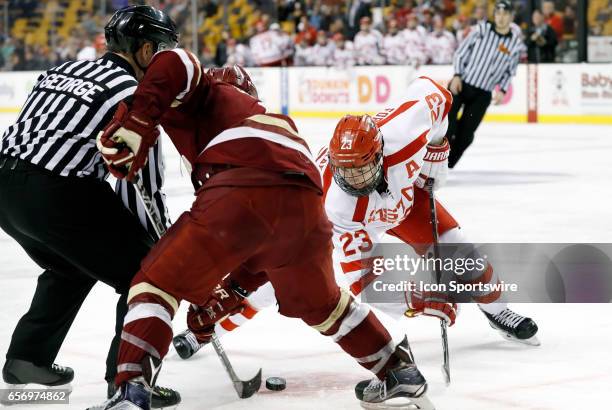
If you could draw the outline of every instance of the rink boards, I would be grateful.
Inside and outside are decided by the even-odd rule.
[[[416,77],[427,76],[445,86],[453,75],[453,70],[450,66],[424,66],[417,68],[410,66],[364,66],[341,69],[328,67],[254,68],[248,69],[263,101],[270,111],[287,113],[297,118],[336,119],[347,113],[375,113],[403,102],[406,86]],[[521,64],[502,104],[498,106],[491,106],[484,121],[505,122],[532,122],[549,123],[612,124],[612,64],[554,64],[529,66]],[[17,113],[40,72],[0,72],[0,113]]]

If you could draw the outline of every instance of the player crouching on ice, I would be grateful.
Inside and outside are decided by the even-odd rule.
[[[324,204],[327,215],[333,225],[333,237],[335,252],[343,272],[337,276],[338,283],[345,283],[354,295],[359,295],[375,277],[371,270],[374,246],[385,233],[395,236],[414,248],[419,255],[427,254],[433,242],[428,196],[423,187],[427,178],[434,178],[436,189],[445,181],[449,146],[444,138],[447,128],[447,116],[452,100],[451,94],[429,78],[422,77],[415,80],[407,90],[407,101],[398,107],[378,114],[373,118],[369,116],[346,116],[338,123],[328,149],[323,149],[318,156],[318,166],[323,174]],[[268,303],[269,295],[261,295],[269,289],[263,288],[242,301],[233,311],[225,310],[223,315],[207,320],[206,326],[198,326],[199,334],[188,330],[175,337],[174,344],[180,357],[187,358],[208,342],[210,332],[214,329],[218,335],[232,330],[252,317]],[[531,345],[539,345],[536,335],[538,328],[533,320],[515,313],[500,301],[501,292],[482,293],[472,295],[493,328],[498,330],[506,339]],[[409,298],[409,307],[404,314],[410,317],[422,314],[442,318],[452,325],[456,317],[456,304],[442,303],[429,295],[412,294]],[[457,222],[443,206],[437,202],[438,228],[441,243],[461,244],[458,254],[477,256],[477,250],[463,235]],[[487,264],[484,269],[465,273],[461,278],[470,283],[496,284],[498,278],[491,265]],[[397,310],[385,312],[397,316]]]
[[[328,149],[319,152],[318,165],[323,174],[325,210],[334,227],[334,248],[345,278],[337,278],[347,284],[354,295],[359,295],[376,277],[371,270],[375,243],[379,243],[385,233],[396,237],[412,247],[418,255],[426,255],[432,250],[433,236],[431,227],[429,198],[425,189],[425,181],[431,177],[435,182],[434,190],[443,185],[446,179],[449,148],[448,141],[444,138],[448,125],[447,115],[452,103],[452,95],[445,89],[428,77],[420,77],[411,83],[407,91],[408,100],[395,109],[386,110],[374,116],[344,116],[337,125]],[[472,299],[476,301],[492,327],[497,330],[507,339],[523,343],[537,345],[537,326],[533,320],[513,312],[501,300],[501,291],[472,293]],[[457,305],[442,301],[431,294],[414,292],[408,298],[408,309],[404,314],[409,317],[422,314],[441,318],[451,325],[455,323]],[[437,200],[439,243],[461,245],[454,255],[469,255],[474,259],[478,258],[478,252],[462,233],[458,223]],[[459,281],[472,284],[496,284],[499,280],[492,266],[487,262],[482,270],[475,269],[457,277]]]
[[[219,308],[241,302],[242,295],[253,291],[268,280],[274,288],[282,315],[301,319],[324,336],[328,336],[361,365],[376,376],[364,391],[363,402],[374,403],[396,397],[405,397],[423,410],[434,409],[426,396],[427,384],[414,362],[406,338],[398,345],[372,311],[335,283],[332,262],[332,230],[321,201],[323,191],[320,174],[305,141],[301,139],[291,118],[277,114],[267,114],[257,98],[204,72],[200,67],[196,57],[181,48],[157,52],[135,92],[131,106],[121,103],[110,123],[98,137],[98,146],[110,171],[117,177],[131,180],[146,161],[148,151],[158,138],[157,125],[162,125],[182,157],[192,166],[196,197],[191,209],[183,213],[142,262],[140,270],[133,279],[128,297],[129,311],[124,322],[116,376],[117,393],[101,408],[149,410],[151,390],[172,338],[172,320],[182,299],[201,307],[190,312],[195,329]],[[212,306],[205,302],[213,292],[219,303]],[[112,246],[121,247],[120,237]],[[223,280],[223,288],[216,287]]]

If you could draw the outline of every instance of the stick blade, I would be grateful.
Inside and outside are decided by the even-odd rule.
[[[257,374],[251,379],[247,381],[237,381],[233,383],[238,395],[241,399],[245,399],[251,397],[257,392],[258,392],[261,386],[262,374],[262,369],[260,368]]]
[[[445,383],[447,387],[449,386],[451,382],[450,373],[450,369],[448,368],[443,364],[441,367],[441,369],[444,379]]]

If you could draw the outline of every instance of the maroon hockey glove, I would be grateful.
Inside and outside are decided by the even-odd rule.
[[[457,304],[448,302],[448,298],[445,294],[436,292],[425,292],[415,291],[407,295],[407,302],[408,308],[405,314],[408,317],[413,317],[421,315],[437,317],[438,318],[446,321],[449,326],[451,326],[455,323],[457,312]]]
[[[160,134],[154,121],[143,114],[129,111],[127,104],[121,101],[111,121],[97,137],[97,146],[103,157],[111,173],[118,178],[124,178],[131,181],[137,172],[146,164],[149,150],[155,143]]]
[[[191,305],[188,311],[187,318],[187,323],[188,327],[196,336],[200,344],[209,341],[210,336],[214,330],[214,324],[229,316],[242,312],[248,304],[245,303],[245,297],[248,296],[248,292],[238,286],[232,281],[227,278],[214,289],[212,294],[206,302],[199,306]]]

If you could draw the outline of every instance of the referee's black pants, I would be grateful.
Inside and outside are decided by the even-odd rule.
[[[95,283],[99,280],[113,287],[121,296],[116,306],[116,323],[115,334],[107,358],[106,380],[112,380],[116,372],[116,360],[123,320],[127,310],[126,300],[131,280],[138,270],[142,259],[153,245],[153,241],[136,218],[125,207],[108,183],[91,178],[61,177],[27,162],[0,155],[0,227],[20,244],[26,252],[44,271],[40,276],[29,310],[18,322],[6,355],[7,359],[22,359],[43,367],[52,364],[80,307]]]
[[[491,92],[472,86],[462,81],[462,91],[457,95],[453,95],[453,101],[451,109],[448,115],[448,130],[446,136],[450,145],[449,164],[449,168],[453,168],[463,154],[466,149],[470,146],[474,139],[474,134],[481,122],[491,101],[492,96]],[[462,106],[464,108],[460,119],[458,121],[457,116]]]

